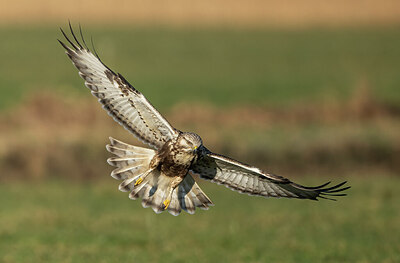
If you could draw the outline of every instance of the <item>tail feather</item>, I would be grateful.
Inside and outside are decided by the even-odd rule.
[[[150,153],[142,152],[136,152],[136,149],[126,149],[118,147],[111,145],[107,145],[106,147],[108,151],[114,154],[119,157],[131,156],[135,156],[139,157],[140,156],[147,155]],[[137,147],[136,147],[134,148],[139,148]]]
[[[125,151],[134,153],[134,155],[141,154],[147,155],[150,154],[154,153],[154,150],[141,147],[133,146],[118,140],[111,137],[109,137],[111,144],[112,147],[118,150],[125,150]],[[125,156],[127,154],[122,154],[122,156]]]
[[[152,208],[154,212],[159,213],[164,212],[165,208],[164,202],[167,198],[168,191],[172,178],[166,176],[162,174],[161,174],[157,171],[158,173],[157,180],[153,182],[152,187],[147,195],[145,192],[142,197],[142,203],[143,207],[150,207]]]
[[[159,213],[163,212],[164,210],[164,203],[163,203],[167,197],[166,194],[167,194],[166,191],[161,190],[163,189],[158,188],[151,201],[151,203],[150,205],[154,212]]]
[[[122,167],[120,167],[112,171],[111,176],[116,179],[121,180],[123,180],[131,178],[137,175],[146,171],[148,166],[147,161],[146,161],[138,165],[134,165]],[[147,163],[147,167],[146,165]]]
[[[140,174],[145,172],[148,168],[151,160],[155,154],[155,150],[147,149],[130,145],[117,140],[110,137],[110,141],[111,143],[106,146],[106,149],[118,157],[111,157],[106,161],[111,165],[117,167],[117,169],[113,170],[111,174],[112,177],[119,180],[127,180]]]
[[[156,153],[154,150],[133,146],[112,138],[110,138],[110,144],[106,146],[107,150],[115,155],[107,160],[110,165],[117,168],[111,172],[111,176],[116,179],[123,181],[119,186],[119,190],[125,192],[130,192],[129,198],[134,200],[141,198],[143,207],[151,207],[157,213],[162,213],[165,209],[164,201],[168,198],[168,193],[173,177],[169,177],[164,175],[157,169],[150,171],[150,163]],[[179,215],[183,209],[190,214],[194,213],[196,207],[207,210],[213,204],[196,183],[191,175],[187,174],[184,179],[177,188],[173,191],[170,203],[167,209],[169,213],[175,216]],[[137,180],[141,177],[145,177],[143,181],[136,185]]]
[[[211,207],[213,204],[209,198],[200,188],[195,181],[192,176],[188,175],[187,174],[184,181],[182,182],[186,192],[188,192],[192,201],[193,201],[195,206],[200,208],[204,210],[208,210],[210,205]]]
[[[148,208],[151,204],[151,200],[153,195],[151,195],[151,189],[155,186],[151,187],[153,186],[147,185],[149,186],[145,188],[143,194],[143,196],[139,196],[142,198],[142,202],[141,203],[144,208]]]
[[[140,176],[141,176],[145,173],[141,173],[133,177],[125,179],[119,186],[119,190],[123,192],[129,192],[133,191],[134,188],[135,190],[135,185]],[[146,184],[146,181],[145,182]]]
[[[181,184],[179,190],[179,199],[184,210],[188,212],[190,214],[194,214],[197,201],[196,199],[192,199],[193,195],[192,191],[191,193],[191,188],[188,184],[188,180],[184,180]],[[187,177],[192,177],[189,175],[187,175]]]
[[[178,192],[176,189],[173,193],[171,202],[168,208],[168,212],[173,215],[176,216],[180,214],[182,209],[181,210],[181,206],[179,202],[178,196]]]
[[[192,201],[187,194],[185,194],[183,199],[182,197],[181,200],[182,201],[184,200],[186,209],[186,213],[187,212],[190,214],[194,214],[195,212],[195,207]]]
[[[144,191],[148,190],[147,189],[147,188],[151,188],[150,184],[146,184],[148,183],[146,182],[139,185],[135,186],[133,185],[135,184],[130,185],[132,186],[132,189],[129,195],[129,198],[133,200],[135,200],[139,198],[144,195]]]
[[[139,157],[132,155],[133,156],[117,157],[112,157],[106,160],[111,166],[120,167],[131,166],[135,165],[140,164],[144,161],[148,159],[148,156],[144,155],[142,156],[144,157]]]

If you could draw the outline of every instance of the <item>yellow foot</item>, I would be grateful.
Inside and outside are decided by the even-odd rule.
[[[136,186],[142,183],[143,181],[144,180],[140,177],[135,183],[134,186]]]
[[[167,199],[163,202],[164,206],[164,210],[166,210],[170,204],[171,200]]]

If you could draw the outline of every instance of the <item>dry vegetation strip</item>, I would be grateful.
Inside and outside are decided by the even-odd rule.
[[[200,134],[211,149],[269,169],[273,168],[285,171],[293,170],[307,172],[324,169],[334,173],[346,169],[378,169],[397,174],[400,170],[398,160],[400,156],[400,139],[398,134],[400,109],[378,104],[365,94],[356,95],[349,102],[293,106],[289,108],[276,108],[236,107],[221,109],[203,105],[177,105],[165,115],[178,129],[195,131]],[[105,161],[107,154],[104,148],[108,135],[138,144],[130,135],[111,120],[94,100],[84,100],[62,99],[55,96],[42,94],[32,98],[16,109],[0,116],[0,159],[2,179],[24,177],[40,177],[51,175],[81,178],[103,176],[108,167]]]
[[[190,25],[208,25],[262,26],[267,25],[298,27],[314,25],[355,25],[398,24],[400,20],[400,2],[395,0],[354,0],[350,1],[342,0],[329,2],[316,0],[297,1],[259,0],[217,0],[195,1],[180,0],[176,1],[141,1],[137,0],[131,1],[120,0],[110,1],[103,0],[97,1],[93,0],[83,1],[78,0],[62,1],[41,0],[35,1],[24,0],[18,1],[0,0],[0,22],[4,24],[37,22],[41,23],[51,21],[63,22],[69,19],[82,22],[107,23],[163,24],[183,26]]]

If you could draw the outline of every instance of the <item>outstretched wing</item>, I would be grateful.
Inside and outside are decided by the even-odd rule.
[[[330,182],[324,184],[316,187],[307,187],[295,183],[286,178],[264,172],[258,168],[250,166],[224,156],[208,152],[205,156],[196,162],[191,168],[192,171],[200,175],[201,178],[220,184],[222,184],[233,190],[243,193],[268,197],[281,197],[307,199],[317,200],[318,197],[328,199],[335,200],[329,197],[336,196],[344,196],[347,194],[339,193],[351,187],[342,187],[346,182],[330,187],[326,187]]]
[[[156,149],[160,149],[166,141],[173,138],[178,135],[178,131],[171,126],[140,92],[127,82],[121,74],[115,73],[101,61],[96,52],[94,54],[90,51],[85,42],[80,29],[83,47],[76,37],[70,24],[71,32],[75,42],[69,39],[62,29],[61,30],[64,36],[72,47],[68,46],[59,40],[60,44],[64,47],[68,56],[79,71],[79,75],[85,80],[85,85],[90,89],[92,94],[97,97],[99,101],[110,115],[125,128],[141,140]]]

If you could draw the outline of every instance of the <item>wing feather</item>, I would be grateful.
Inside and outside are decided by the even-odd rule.
[[[179,132],[170,125],[142,94],[126,81],[124,77],[118,73],[114,72],[103,63],[97,55],[92,53],[87,47],[80,29],[80,32],[84,48],[79,42],[70,25],[71,32],[73,40],[69,39],[61,28],[61,31],[65,38],[72,47],[72,48],[59,40],[60,44],[64,47],[68,56],[79,71],[79,75],[85,80],[85,84],[98,99],[110,116],[138,138],[145,143],[156,149],[160,149],[165,142],[177,136]]]
[[[322,198],[334,200],[329,196],[343,196],[347,194],[339,193],[350,188],[350,186],[344,187],[345,182],[329,187],[325,187],[331,182],[315,187],[308,187],[297,184],[284,177],[264,172],[258,168],[245,164],[224,156],[216,154],[206,150],[206,154],[191,166],[191,170],[195,173],[199,174],[201,178],[227,186],[229,188],[239,192],[268,197],[282,197],[317,200],[317,198]]]

